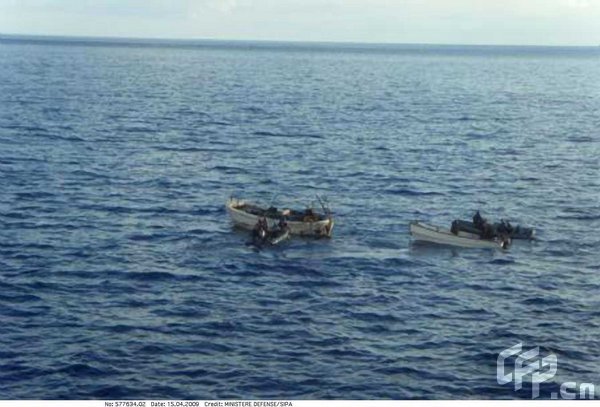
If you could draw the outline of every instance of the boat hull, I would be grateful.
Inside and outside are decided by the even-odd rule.
[[[468,248],[481,248],[502,249],[503,245],[501,241],[495,240],[489,240],[481,239],[476,235],[469,233],[461,232],[457,235],[452,234],[449,230],[425,224],[417,221],[410,222],[410,232],[414,239],[416,240],[445,245]]]
[[[286,221],[291,235],[318,237],[331,237],[334,224],[333,218],[322,220],[297,222],[299,221]],[[248,230],[252,230],[258,221],[262,216],[255,215],[242,210],[237,207],[244,205],[244,201],[235,199],[231,199],[227,203],[226,207],[233,223],[236,227]],[[276,228],[280,219],[275,217],[263,216],[267,221],[269,228]]]

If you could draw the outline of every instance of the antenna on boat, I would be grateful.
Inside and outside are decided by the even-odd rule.
[[[331,217],[331,212],[328,205],[327,205],[323,202],[327,200],[322,199],[319,195],[315,195],[318,200],[325,214],[329,217]]]

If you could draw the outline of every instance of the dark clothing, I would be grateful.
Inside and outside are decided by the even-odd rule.
[[[484,239],[491,239],[495,237],[497,233],[496,228],[491,224],[485,221],[484,222],[482,226],[482,232],[481,237]]]
[[[486,222],[484,218],[481,215],[479,211],[477,211],[475,215],[473,217],[473,222],[476,228],[477,227],[479,229],[483,229],[484,223]]]

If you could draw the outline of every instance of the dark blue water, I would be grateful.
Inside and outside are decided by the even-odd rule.
[[[0,43],[0,398],[531,398],[531,394],[496,384],[497,353],[519,342],[558,354],[558,373],[549,386],[568,381],[600,383],[600,233],[600,48],[515,48],[223,43],[125,43],[18,41],[4,38]],[[283,205],[309,203],[317,193],[328,196],[337,217],[334,238],[328,241],[296,240],[260,253],[243,245],[248,235],[233,230],[223,205],[231,194]],[[508,252],[452,249],[410,243],[407,223],[414,218],[445,226],[456,217],[470,217],[474,210],[538,228],[538,242],[517,242]]]

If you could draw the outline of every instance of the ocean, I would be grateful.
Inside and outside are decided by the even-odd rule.
[[[519,390],[497,382],[498,353],[516,344],[557,356],[557,374],[542,385],[540,397],[549,399],[564,381],[600,384],[600,198],[600,48],[334,44],[43,38],[2,36],[0,48],[0,399],[381,399],[532,398],[531,382]],[[336,222],[331,240],[295,239],[261,251],[247,246],[248,233],[233,229],[224,204],[231,195],[281,207],[316,204],[315,194],[329,198]],[[448,227],[454,218],[469,219],[478,208],[487,217],[535,227],[538,239],[515,242],[508,251],[458,249],[415,243],[408,234],[408,223],[417,220]]]

